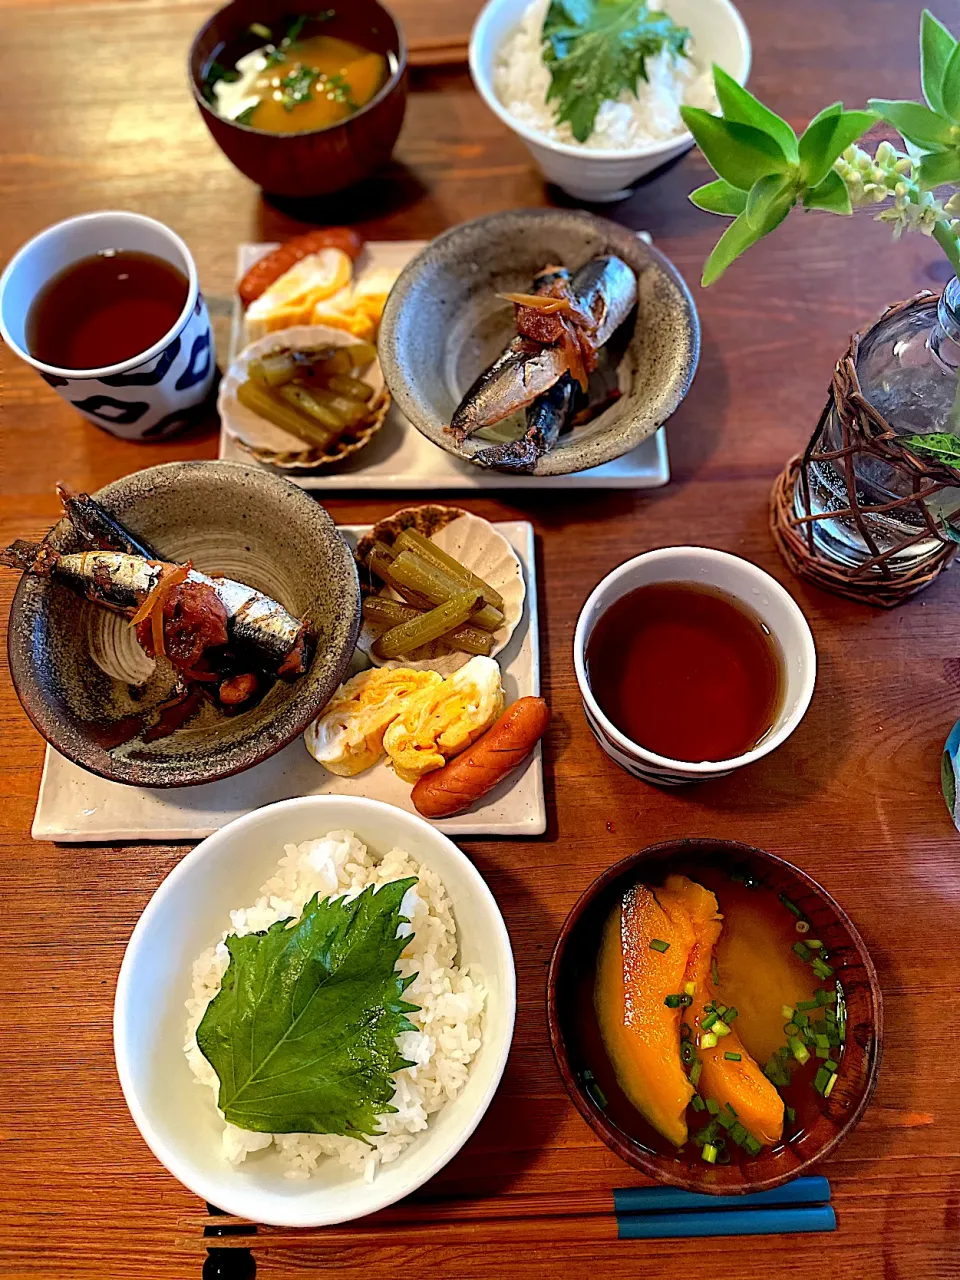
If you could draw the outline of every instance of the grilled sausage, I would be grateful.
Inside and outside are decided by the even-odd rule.
[[[335,248],[343,250],[351,259],[356,260],[364,246],[364,239],[353,229],[345,227],[319,228],[289,240],[253,264],[238,284],[238,293],[245,309],[298,261],[325,248]]]
[[[412,797],[416,809],[426,818],[441,818],[462,811],[488,792],[528,756],[547,728],[551,716],[546,703],[542,698],[524,697],[512,704],[491,727],[472,746],[441,768],[423,776],[413,788]]]

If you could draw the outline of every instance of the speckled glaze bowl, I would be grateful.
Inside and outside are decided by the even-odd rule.
[[[302,732],[324,706],[340,682],[354,650],[360,622],[359,583],[353,558],[326,510],[293,484],[252,465],[223,462],[175,462],[140,471],[110,484],[94,495],[109,512],[166,558],[239,580],[277,599],[292,614],[310,620],[319,640],[309,671],[291,684],[278,679],[257,706],[230,718],[209,705],[170,736],[148,744],[137,739],[115,747],[125,719],[162,704],[170,695],[175,680],[169,663],[153,663],[140,648],[126,619],[81,599],[59,583],[23,576],[11,608],[8,642],[10,667],[18,697],[37,730],[63,755],[92,772],[113,781],[151,788],[197,785],[239,773],[274,754]],[[68,552],[84,549],[69,521],[63,518],[48,537],[55,549]]]
[[[488,442],[473,437],[461,444],[445,429],[464,392],[514,335],[513,306],[497,298],[498,293],[529,290],[531,278],[548,263],[560,263],[574,271],[592,257],[608,252],[619,254],[638,274],[639,300],[636,316],[625,323],[634,326],[620,365],[621,398],[591,422],[564,433],[555,448],[538,461],[534,475],[562,475],[598,466],[629,452],[657,430],[674,412],[689,388],[699,360],[700,324],[690,291],[675,267],[658,251],[623,226],[577,210],[545,209],[513,211],[490,215],[451,229],[432,242],[403,270],[388,299],[380,329],[379,358],[386,382],[398,407],[423,434],[448,452],[467,460]]]

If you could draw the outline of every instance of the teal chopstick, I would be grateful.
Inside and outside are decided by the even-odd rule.
[[[745,1209],[726,1209],[709,1212],[646,1213],[618,1216],[618,1238],[625,1239],[687,1238],[782,1234],[832,1231],[836,1229],[835,1211],[828,1205],[811,1205],[800,1207],[780,1207]]]
[[[831,1191],[829,1181],[823,1176],[809,1176],[799,1178],[771,1190],[741,1195],[709,1195],[668,1187],[635,1187],[615,1189],[613,1193],[615,1211],[618,1217],[639,1213],[696,1210],[744,1209],[783,1206],[798,1206],[824,1204],[831,1200]]]

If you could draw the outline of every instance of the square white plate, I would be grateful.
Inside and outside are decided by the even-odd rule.
[[[335,777],[315,762],[299,737],[275,756],[237,776],[195,787],[163,789],[136,788],[102,779],[67,760],[48,745],[31,835],[35,839],[62,842],[104,842],[118,840],[189,840],[203,838],[240,815],[282,799],[313,794],[340,794],[376,798],[414,813],[409,787],[383,761],[355,778]],[[547,829],[540,745],[521,769],[508,777],[470,812],[433,823],[449,835],[534,836]],[[506,703],[540,693],[540,661],[533,526],[528,521],[509,521],[493,525],[509,540],[522,562],[527,588],[524,615],[508,645],[499,656]],[[345,527],[341,530],[352,545],[368,527]]]
[[[541,477],[493,473],[452,456],[421,434],[393,405],[381,429],[364,449],[338,464],[310,474],[282,473],[303,488],[314,490],[500,490],[520,488],[559,488],[570,489],[659,487],[669,482],[670,472],[664,428],[627,455],[599,467],[568,475]],[[388,267],[400,269],[428,242],[420,241],[368,242],[360,268]],[[246,343],[242,305],[235,299],[229,357],[231,362]],[[241,244],[238,254],[238,280],[257,259],[276,245],[270,244]],[[250,457],[222,425],[218,456],[222,459],[249,462]]]

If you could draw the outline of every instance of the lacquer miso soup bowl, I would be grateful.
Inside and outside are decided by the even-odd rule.
[[[628,856],[598,877],[574,906],[561,929],[548,973],[547,1010],[552,1047],[563,1082],[576,1108],[596,1135],[628,1165],[661,1183],[707,1194],[730,1195],[768,1190],[802,1175],[833,1152],[858,1123],[874,1091],[881,1061],[883,1023],[880,987],[868,951],[854,924],[826,890],[798,868],[772,854],[739,842],[696,838],[659,843]],[[663,1109],[670,1090],[650,1072],[627,1079],[609,1028],[639,1017],[636,1009],[611,1023],[606,970],[600,967],[604,946],[610,947],[610,914],[620,909],[619,933],[626,934],[624,895],[639,884],[657,892],[674,873],[714,892],[723,921],[709,982],[728,1004],[712,1003],[723,1010],[731,1029],[719,1042],[724,1057],[720,1068],[740,1071],[750,1047],[760,1068],[771,1073],[784,1104],[783,1135],[751,1155],[728,1100],[741,1097],[734,1085],[725,1093],[703,1063],[697,1073],[698,1055],[706,1055],[693,1014],[703,1018],[706,982],[684,1006],[643,1012],[639,1034],[656,1036],[659,1017],[679,1019],[679,1044],[690,1044],[682,1070],[694,1079],[703,1107],[693,1103],[685,1113],[687,1140],[680,1147],[663,1137],[636,1107],[635,1101]],[[681,943],[671,934],[671,939],[652,938],[637,963],[651,971]],[[718,1099],[721,1121],[714,1121],[713,1160],[704,1159],[703,1133]],[[820,1056],[812,1039],[822,1027],[843,1044],[825,1048]],[[805,1025],[797,1028],[776,1001],[782,997],[784,1005],[813,1006],[791,1014]],[[822,993],[802,1002],[796,996],[807,987]],[[726,1061],[727,1052],[740,1054],[740,1061]],[[684,1027],[693,1028],[692,1038],[684,1039]]]
[[[210,18],[195,36],[188,62],[191,87],[203,120],[220,149],[237,169],[269,193],[289,197],[319,197],[343,190],[371,175],[389,160],[403,123],[407,92],[407,49],[402,30],[387,8],[374,0],[325,0],[291,5],[290,0],[233,0]],[[354,43],[387,59],[386,81],[372,99],[342,121],[325,128],[285,133],[266,132],[219,115],[203,92],[212,63],[221,61],[226,50],[248,53],[265,42],[250,26],[282,30],[284,23],[301,14],[324,16],[323,33]]]

